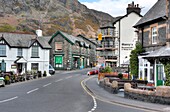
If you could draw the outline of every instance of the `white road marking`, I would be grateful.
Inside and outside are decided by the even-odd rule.
[[[33,92],[38,90],[40,88],[36,88],[36,89],[31,90],[26,93],[29,94]]]
[[[96,100],[94,96],[92,96],[94,104],[93,108],[89,111],[87,112],[91,112],[95,111],[96,107],[97,109],[97,104]]]
[[[59,82],[63,80],[64,79],[58,79],[60,80],[56,80],[55,82]]]
[[[86,92],[93,98],[94,105],[92,109],[89,111],[87,112],[91,112],[95,111],[96,107],[97,109],[97,104],[95,96],[94,96],[88,91],[83,83],[84,82],[85,82],[91,78],[93,77],[90,77],[86,79],[82,81],[81,80],[81,85]]]
[[[75,74],[74,77],[77,77],[78,76],[82,74]]]
[[[4,100],[0,101],[0,103],[2,103],[6,102],[11,101],[18,98],[18,96]]]
[[[64,79],[67,79],[72,78],[74,76],[69,76]]]
[[[45,85],[42,87],[46,87],[52,84],[53,83],[49,83]]]

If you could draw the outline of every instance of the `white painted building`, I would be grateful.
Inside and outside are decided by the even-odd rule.
[[[46,40],[45,37],[37,37],[36,35],[26,34],[7,33],[0,33],[0,70],[3,71],[13,71],[18,74],[20,73],[21,74],[26,72],[27,71],[32,71],[32,70],[36,71],[40,71],[43,73],[45,70],[48,76],[49,74],[49,54],[51,47]],[[3,64],[4,63],[6,64]]]
[[[127,13],[126,15],[118,17],[116,17],[113,23],[116,28],[115,31],[117,32],[115,33],[118,38],[117,41],[118,45],[117,46],[119,55],[118,57],[118,61],[117,66],[121,66],[126,61],[130,59],[130,55],[131,51],[132,50],[136,47],[135,46],[137,39],[138,38],[137,33],[133,27],[142,17],[140,14],[141,10],[142,9],[140,9],[138,4],[135,5],[133,1],[132,4],[128,4]]]

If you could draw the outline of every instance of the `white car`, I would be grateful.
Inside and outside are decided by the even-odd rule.
[[[3,79],[3,77],[0,77],[0,86],[5,87],[4,77]]]

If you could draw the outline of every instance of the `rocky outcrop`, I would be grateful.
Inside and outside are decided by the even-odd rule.
[[[4,27],[4,25],[10,25],[10,26],[15,28],[15,31],[30,32],[32,32],[39,28],[40,26],[43,31],[44,35],[51,35],[57,31],[58,30],[60,30],[66,32],[70,34],[77,35],[77,31],[80,34],[86,35],[88,37],[92,37],[96,36],[95,32],[96,33],[100,25],[109,21],[112,21],[113,17],[106,13],[101,12],[94,10],[89,9],[76,0],[0,0],[0,28],[1,32],[3,29],[1,27]]]

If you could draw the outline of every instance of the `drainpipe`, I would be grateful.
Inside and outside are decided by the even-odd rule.
[[[154,69],[153,67],[154,71],[154,78],[155,86],[157,86],[157,77],[156,68],[157,70],[156,65],[156,58],[154,61]]]
[[[121,35],[121,30],[120,25],[121,27],[120,21],[119,19],[119,39],[118,37],[119,41],[119,68],[120,66],[120,44],[121,40],[120,42],[120,35],[121,37],[120,33]]]

